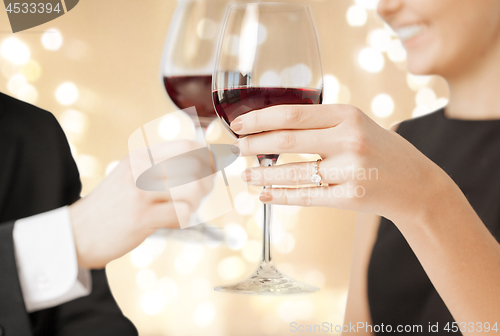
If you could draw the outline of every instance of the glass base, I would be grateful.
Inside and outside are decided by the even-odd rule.
[[[257,270],[248,278],[238,283],[230,285],[216,287],[214,291],[227,292],[239,294],[256,295],[282,295],[308,293],[319,291],[319,288],[299,282],[285,275],[278,271],[272,262],[268,263],[262,262]]]

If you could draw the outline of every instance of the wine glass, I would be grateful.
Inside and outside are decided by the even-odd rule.
[[[180,109],[184,109],[195,106],[197,114],[190,115],[198,128],[197,133],[199,137],[203,136],[211,122],[217,117],[213,107],[211,95],[212,72],[214,66],[217,43],[217,39],[225,11],[230,0],[179,0],[177,9],[174,14],[165,46],[162,61],[162,69],[161,73],[164,86],[173,103]],[[192,110],[186,110],[189,114]]]
[[[197,140],[205,144],[205,133],[211,122],[217,118],[212,102],[211,93],[212,73],[214,65],[218,37],[221,25],[229,0],[179,0],[178,5],[172,19],[162,58],[161,73],[162,80],[167,93],[175,105],[189,114],[195,124]],[[170,238],[185,241],[222,241],[223,236],[221,230],[205,223],[193,226],[201,221],[195,212],[190,219],[189,228],[182,230],[162,230],[163,234]],[[187,108],[195,106],[195,110]],[[215,160],[211,157],[213,166]],[[214,166],[211,172],[215,172]]]
[[[322,102],[323,81],[321,61],[315,28],[308,6],[285,3],[251,3],[231,5],[227,11],[219,42],[212,83],[213,101],[217,114],[228,129],[231,122],[239,116],[254,110],[281,104],[318,104]],[[248,278],[239,283],[214,288],[218,291],[246,294],[269,294],[273,295],[314,292],[320,289],[297,281],[279,272],[271,259],[271,239],[270,235],[271,205],[265,204],[264,211],[263,257],[258,269]],[[280,153],[258,155],[259,164],[265,167],[275,165]]]

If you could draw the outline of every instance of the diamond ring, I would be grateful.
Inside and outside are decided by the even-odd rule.
[[[310,180],[318,186],[321,186],[322,184],[322,178],[320,174],[319,173],[319,165],[322,160],[323,159],[318,159],[316,162],[314,169],[314,173],[311,175]]]

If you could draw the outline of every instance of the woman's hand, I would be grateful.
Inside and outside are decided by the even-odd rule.
[[[185,223],[197,208],[202,198],[211,191],[212,185],[210,179],[200,179],[200,174],[204,176],[204,168],[210,167],[210,162],[193,154],[187,157],[185,153],[192,153],[201,146],[197,143],[185,140],[168,142],[155,146],[155,154],[163,159],[173,158],[183,154],[184,169],[172,169],[168,177],[170,181],[176,179],[192,182],[176,192],[175,206],[169,191],[145,191],[138,188],[135,184],[131,163],[128,155],[118,165],[101,183],[95,190],[69,207],[79,265],[86,268],[102,268],[110,261],[123,255],[137,246],[159,228],[179,228],[179,223]],[[134,155],[134,166],[150,166],[151,162],[148,153]],[[150,177],[158,183],[165,185],[163,170],[158,170]]]
[[[231,127],[237,134],[251,134],[236,143],[244,156],[260,154],[295,153],[319,154],[323,159],[319,165],[322,182],[330,186],[294,188],[275,188],[262,190],[260,198],[264,203],[307,206],[324,206],[357,211],[374,213],[392,219],[408,216],[424,216],[426,209],[425,205],[438,200],[438,191],[453,182],[442,170],[397,133],[382,128],[360,110],[350,105],[280,105],[242,115],[233,121]],[[253,185],[278,185],[301,186],[314,184],[310,181],[316,162],[298,162],[266,168],[259,167],[246,170],[242,175],[242,179]]]

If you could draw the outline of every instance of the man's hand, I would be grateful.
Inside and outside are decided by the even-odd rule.
[[[125,254],[136,247],[158,228],[179,228],[179,222],[186,222],[191,214],[196,210],[202,198],[211,191],[212,185],[210,179],[199,179],[205,169],[210,163],[202,158],[194,156],[188,158],[189,163],[182,166],[186,168],[176,172],[177,176],[168,176],[168,178],[178,178],[185,181],[197,181],[183,187],[181,196],[176,194],[175,207],[169,192],[155,191],[143,191],[136,187],[129,157],[125,157],[118,165],[101,183],[95,190],[69,207],[78,259],[78,264],[85,268],[94,269],[103,268],[109,262]],[[199,144],[190,141],[182,140],[162,144],[154,149],[161,151],[165,159],[183,154],[183,162],[187,162],[185,154],[199,148]],[[142,160],[138,164],[150,165],[150,158],[146,155],[141,156],[134,155],[134,160]],[[159,170],[158,183],[165,183],[163,173]]]

